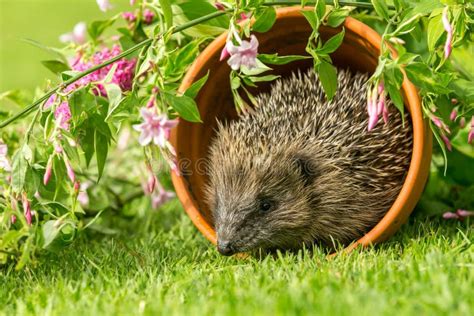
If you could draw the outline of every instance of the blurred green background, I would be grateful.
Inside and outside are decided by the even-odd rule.
[[[12,89],[27,89],[31,90],[44,83],[45,78],[52,78],[51,73],[41,65],[40,60],[51,59],[51,55],[21,40],[24,39],[32,39],[49,46],[60,46],[61,44],[58,39],[59,35],[70,32],[76,23],[80,21],[88,22],[99,19],[104,19],[119,12],[119,9],[128,6],[130,0],[112,0],[115,9],[105,13],[100,11],[95,0],[0,0],[0,92]]]

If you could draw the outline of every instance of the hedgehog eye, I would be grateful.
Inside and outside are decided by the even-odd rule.
[[[259,204],[259,211],[263,213],[267,213],[268,212],[274,208],[274,202],[268,199],[262,199]]]

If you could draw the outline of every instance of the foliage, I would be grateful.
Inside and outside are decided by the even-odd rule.
[[[109,19],[78,26],[70,33],[61,37],[70,43],[61,48],[46,47],[34,41],[29,42],[51,54],[51,58],[41,63],[58,77],[55,83],[47,82],[37,93],[33,100],[25,100],[24,93],[11,91],[0,94],[0,101],[19,104],[25,108],[18,113],[12,113],[9,107],[2,107],[0,129],[0,264],[15,260],[17,269],[25,268],[40,251],[59,249],[72,243],[85,229],[94,227],[95,221],[116,215],[139,216],[137,209],[156,208],[170,199],[168,171],[179,173],[174,149],[168,141],[170,129],[177,124],[179,118],[194,122],[201,122],[194,98],[207,80],[207,75],[197,81],[186,91],[178,91],[181,80],[194,59],[211,40],[228,29],[227,43],[220,59],[232,68],[230,76],[231,89],[237,109],[246,113],[255,103],[255,98],[247,88],[279,78],[268,73],[273,65],[279,65],[311,57],[328,99],[333,97],[337,88],[336,69],[332,64],[331,55],[342,43],[346,32],[341,26],[347,16],[351,15],[367,23],[383,34],[378,66],[369,83],[368,95],[369,131],[378,121],[381,114],[386,121],[385,94],[389,95],[396,107],[403,112],[403,96],[399,93],[402,80],[406,76],[420,88],[423,110],[430,123],[444,157],[458,161],[448,171],[447,178],[432,177],[436,188],[447,187],[448,192],[461,186],[470,193],[473,180],[454,167],[473,163],[474,151],[468,139],[474,138],[474,130],[470,121],[474,111],[472,74],[455,54],[472,48],[472,29],[474,25],[474,6],[467,1],[395,0],[391,6],[382,1],[362,2],[333,1],[275,1],[251,0],[220,2],[198,0],[188,1],[141,0],[132,2],[131,11],[118,14]],[[313,30],[306,48],[308,56],[279,56],[275,54],[259,54],[255,33],[269,31],[276,19],[275,7],[294,4],[314,5],[301,10]],[[459,198],[442,204],[449,208],[470,208],[474,206],[467,193],[460,193]],[[319,35],[320,25],[340,28],[339,33],[324,42]],[[439,161],[437,151],[433,171],[438,172],[446,165]],[[101,10],[109,9],[109,1],[101,0]],[[398,56],[391,54],[390,43],[398,52]],[[101,227],[103,232],[114,231],[111,227]]]

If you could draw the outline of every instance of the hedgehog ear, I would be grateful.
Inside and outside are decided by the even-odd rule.
[[[303,178],[306,185],[310,185],[318,175],[319,173],[318,168],[316,167],[314,163],[309,157],[305,155],[298,154],[294,156],[294,161],[298,170]]]

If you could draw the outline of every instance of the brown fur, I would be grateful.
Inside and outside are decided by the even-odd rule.
[[[412,147],[412,134],[409,118],[406,114],[404,128],[400,113],[390,104],[390,118],[388,126],[380,122],[372,132],[367,132],[368,116],[366,109],[366,74],[352,74],[348,71],[339,70],[338,75],[339,88],[335,97],[331,102],[327,102],[316,74],[312,71],[304,75],[298,74],[275,83],[270,93],[258,97],[259,106],[253,114],[244,116],[226,126],[220,125],[210,150],[210,179],[207,191],[208,202],[213,212],[218,239],[229,241],[233,252],[238,252],[272,248],[291,249],[317,242],[330,246],[335,242],[346,244],[363,235],[379,221],[389,208],[398,194],[409,166]],[[271,210],[263,211],[269,204]]]

